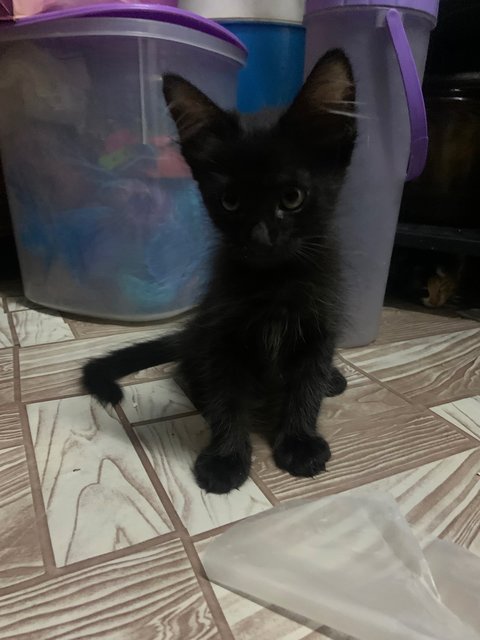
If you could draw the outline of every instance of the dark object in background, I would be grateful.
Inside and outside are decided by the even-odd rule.
[[[478,31],[480,23],[480,0],[440,0],[438,19],[436,29],[432,32],[425,72],[426,76],[433,75],[449,75],[461,73],[474,73],[480,71],[480,41],[478,35]]]
[[[20,270],[10,217],[9,210],[1,163],[0,166],[0,277],[3,281],[19,279],[20,275]]]
[[[480,305],[480,259],[476,257],[452,254],[398,246],[394,249],[387,286],[387,296],[408,302],[422,305],[429,308],[440,308],[446,306],[464,309],[469,306]]]
[[[427,164],[423,173],[419,178],[405,186],[399,221],[404,222],[466,228],[479,228],[480,221],[480,72],[453,76],[431,77],[424,82],[424,89],[427,111],[430,143]]]
[[[459,314],[469,307],[480,307],[480,262],[479,253],[480,215],[480,41],[477,36],[480,22],[480,0],[441,0],[437,27],[432,34],[426,68],[424,87],[430,142],[427,165],[421,177],[405,187],[397,233],[397,245],[393,255],[387,289],[387,295],[430,307],[453,306]]]
[[[436,308],[443,306],[456,295],[463,266],[464,259],[454,255],[402,247],[396,247],[393,252],[387,288],[387,294],[413,303],[422,304],[427,307]]]

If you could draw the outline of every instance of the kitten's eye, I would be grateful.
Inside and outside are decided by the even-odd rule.
[[[231,212],[235,211],[239,209],[240,203],[238,198],[234,192],[226,191],[223,195],[221,199],[221,204],[225,210]]]
[[[297,187],[287,187],[283,192],[281,198],[280,204],[282,209],[289,210],[295,210],[300,208],[304,202],[305,198],[305,192],[301,189]]]

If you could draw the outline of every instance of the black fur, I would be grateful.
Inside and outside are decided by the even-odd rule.
[[[164,95],[177,126],[183,153],[200,188],[209,215],[220,232],[221,241],[216,252],[213,273],[209,288],[190,322],[182,332],[121,350],[86,364],[83,383],[88,391],[105,403],[118,403],[123,395],[116,380],[132,372],[172,360],[179,361],[179,374],[192,400],[210,424],[212,441],[197,459],[194,470],[198,485],[209,492],[224,493],[241,486],[248,476],[251,459],[249,428],[257,422],[270,424],[274,459],[278,467],[296,476],[313,476],[324,470],[331,453],[328,444],[317,432],[316,422],[323,397],[343,393],[347,381],[332,364],[336,340],[342,322],[341,281],[333,221],[337,195],[348,166],[355,141],[354,86],[349,63],[341,51],[331,51],[318,62],[292,106],[273,123],[253,118],[244,121],[236,113],[224,112],[188,82],[174,75],[164,76]]]

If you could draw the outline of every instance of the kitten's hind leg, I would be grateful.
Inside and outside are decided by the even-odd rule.
[[[335,367],[332,367],[329,381],[327,386],[326,393],[326,397],[334,397],[342,394],[346,390],[347,386],[347,381],[343,374]]]

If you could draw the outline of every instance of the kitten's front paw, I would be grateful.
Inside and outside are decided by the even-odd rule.
[[[194,472],[198,486],[209,493],[222,494],[228,493],[232,490],[238,488],[247,480],[251,462],[250,455],[233,454],[228,456],[219,456],[218,454],[210,453],[206,448],[198,457],[195,463]]]
[[[288,436],[278,440],[274,447],[273,452],[274,461],[279,468],[286,471],[294,476],[305,477],[312,477],[325,470],[326,463],[331,457],[330,449],[328,443],[320,436],[304,436],[300,437]]]
[[[343,393],[347,387],[347,380],[340,371],[336,368],[332,368],[329,383],[328,381],[326,396],[331,397],[337,396]]]

